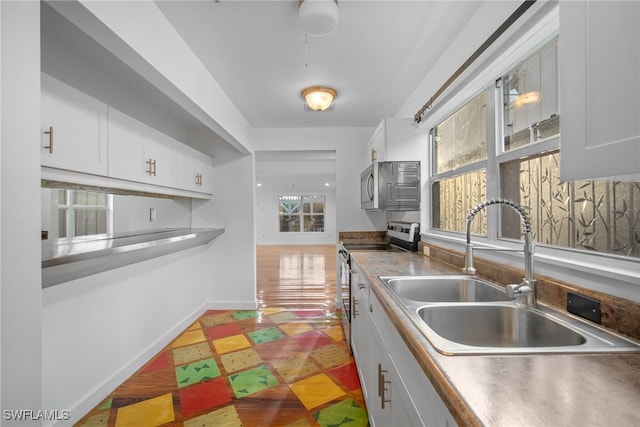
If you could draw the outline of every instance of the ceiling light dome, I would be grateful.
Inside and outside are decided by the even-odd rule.
[[[299,8],[299,18],[302,25],[306,32],[314,36],[325,36],[334,32],[338,24],[338,6],[336,0],[301,0]]]
[[[304,89],[302,92],[302,97],[304,98],[309,109],[316,111],[323,111],[331,107],[333,101],[337,95],[337,92],[331,88],[318,86],[314,86]]]

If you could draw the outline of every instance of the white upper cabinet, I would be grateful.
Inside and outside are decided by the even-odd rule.
[[[108,132],[109,136],[109,177],[170,187],[175,187],[175,174],[174,151],[177,142],[169,137],[117,110],[109,108]]]
[[[199,192],[207,194],[212,194],[213,186],[213,171],[212,158],[188,146],[184,146],[176,151],[176,179],[178,187],[187,190]]]
[[[138,182],[142,182],[146,180],[148,176],[147,170],[145,163],[145,134],[146,126],[140,122],[112,108],[109,108],[108,135],[109,133],[109,161],[108,174],[110,177],[129,180]]]
[[[366,156],[367,165],[376,161],[402,161],[421,160],[421,155],[426,152],[428,137],[426,133],[422,130],[418,129],[411,124],[411,119],[407,118],[387,118],[382,120],[369,141],[367,145]]]
[[[99,175],[107,175],[107,105],[45,74],[41,74],[42,89],[41,110],[42,115],[41,164],[48,167]]]
[[[157,185],[172,187],[180,187],[176,185],[175,164],[175,153],[178,146],[182,144],[174,139],[148,126],[145,143],[145,169],[149,171],[148,175],[149,179],[148,182]]]
[[[560,1],[560,63],[561,139],[561,180],[597,179],[640,173],[640,1]],[[630,178],[637,181],[639,175]]]

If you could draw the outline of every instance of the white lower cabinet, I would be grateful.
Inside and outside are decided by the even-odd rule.
[[[370,424],[375,427],[402,426],[453,426],[457,425],[451,414],[384,311],[357,263],[353,261],[352,290],[352,348],[358,371],[369,416]]]

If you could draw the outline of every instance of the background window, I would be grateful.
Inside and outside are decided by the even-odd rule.
[[[280,232],[324,232],[325,196],[278,196],[279,206],[279,226]]]
[[[76,190],[58,190],[58,204],[59,238],[74,238],[72,237],[106,234],[111,232],[112,196],[107,194]]]

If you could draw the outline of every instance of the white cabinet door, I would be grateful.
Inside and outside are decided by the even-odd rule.
[[[640,173],[640,24],[640,1],[565,1],[560,3],[560,53],[559,58],[561,117],[561,180],[593,179]]]
[[[212,158],[186,145],[181,145],[176,148],[176,179],[177,187],[181,189],[209,194],[213,193],[213,173]]]
[[[370,346],[370,330],[369,328],[370,318],[368,310],[368,295],[364,294],[369,291],[356,263],[353,263],[352,267],[354,271],[351,275],[351,342],[354,358],[357,362],[357,366],[365,400],[367,404],[372,397],[369,396],[372,389],[376,384],[371,367],[373,363]]]
[[[108,123],[109,135],[109,177],[169,187],[175,187],[175,168],[174,149],[177,142],[171,138],[127,115],[109,107],[109,119]]]
[[[386,134],[385,149],[385,161],[416,161],[425,159],[428,147],[428,136],[427,131],[414,127],[411,123],[411,119],[405,118],[396,118],[392,119],[385,119],[385,130]]]
[[[42,82],[41,117],[42,121],[41,164],[49,167],[104,176],[107,175],[107,105],[47,75],[42,74]]]
[[[378,161],[386,161],[386,127],[385,120],[383,120],[376,129],[368,144],[367,149],[367,156],[368,164]]]
[[[148,178],[147,168],[145,162],[145,142],[146,126],[142,123],[112,108],[109,108],[108,132],[109,136],[109,144],[108,153],[109,163],[108,172],[110,177],[140,182],[147,182]]]
[[[388,341],[389,327],[389,320],[374,293],[370,293],[370,298],[372,339],[375,336],[376,350],[372,353],[376,354],[378,361],[377,371],[378,379],[379,400],[375,406],[379,406],[380,410],[376,409],[376,415],[380,418],[374,423],[378,425],[403,426],[424,426],[423,418],[414,403],[412,396],[408,390],[396,364],[395,357],[409,350],[404,346],[399,346]],[[426,396],[415,396],[422,399],[424,403],[432,404],[431,399],[424,400]],[[413,375],[423,375],[423,372],[414,372]]]
[[[147,182],[157,185],[171,187],[176,187],[175,166],[175,146],[180,143],[168,136],[148,126],[145,141],[145,165],[150,170]]]
[[[382,120],[369,141],[367,145],[366,158],[368,164],[377,161],[414,161],[421,160],[426,155],[428,147],[428,136],[425,130],[415,128],[411,123],[411,119],[405,118],[388,118]]]

